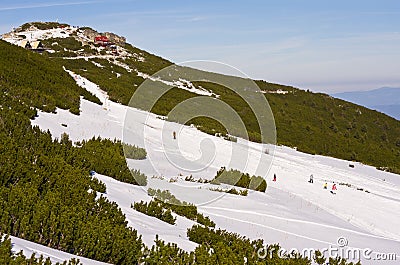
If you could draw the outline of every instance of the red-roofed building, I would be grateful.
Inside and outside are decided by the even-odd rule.
[[[95,44],[100,44],[98,45],[106,46],[110,44],[111,44],[109,40],[106,36],[96,36],[95,39]]]

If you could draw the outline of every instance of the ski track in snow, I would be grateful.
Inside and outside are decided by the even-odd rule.
[[[234,147],[244,156],[252,159],[244,169],[246,173],[255,174],[258,162],[263,158],[270,156],[263,153],[265,146],[240,139],[235,143],[205,134],[194,128],[164,121],[153,114],[149,114],[139,110],[130,109],[134,128],[143,128],[144,132],[133,130],[133,135],[128,142],[146,148],[149,158],[139,161],[129,160],[128,165],[145,173],[148,177],[148,186],[170,190],[178,199],[199,204],[198,210],[216,222],[217,227],[246,236],[252,239],[262,238],[267,244],[278,243],[285,248],[326,248],[330,245],[335,246],[339,236],[346,236],[350,247],[359,249],[370,248],[375,252],[396,253],[400,258],[400,232],[397,228],[400,221],[400,176],[378,170],[370,166],[338,159],[302,153],[288,147],[278,146],[272,149],[274,157],[270,170],[263,176],[269,185],[265,193],[250,191],[248,196],[240,196],[209,191],[215,185],[186,182],[183,177],[192,174],[195,178],[212,179],[219,167],[227,165],[227,158]],[[108,100],[108,95],[95,84],[69,71],[78,84],[99,97],[103,107],[81,99],[81,114],[77,116],[59,108],[56,114],[39,112],[39,117],[32,121],[32,125],[37,125],[44,130],[50,130],[54,138],[59,138],[63,132],[68,133],[73,141],[98,137],[123,139],[123,128],[127,107]],[[176,225],[171,225],[133,210],[130,206],[134,201],[151,200],[144,188],[119,182],[106,176],[95,174],[108,187],[105,195],[109,200],[117,202],[126,216],[129,225],[138,230],[147,246],[153,245],[156,233],[164,240],[176,243],[182,248],[188,251],[192,250],[198,245],[189,241],[185,232],[194,222],[178,216]],[[192,172],[177,168],[166,157],[165,150],[175,150],[174,142],[170,139],[161,138],[163,132],[171,138],[172,132],[177,130],[179,147],[185,159],[182,163],[193,164],[202,154],[201,144],[206,140],[211,140],[217,150],[211,166],[199,172]],[[327,182],[331,188],[332,182],[351,184],[351,188],[339,184],[337,194],[333,195],[321,187]],[[310,174],[314,174],[314,184],[307,183]],[[270,181],[274,172],[277,176],[277,182]],[[370,261],[362,259],[363,264],[376,264]],[[173,177],[177,178],[176,182],[167,181]],[[152,178],[153,175],[160,176],[165,179]],[[389,261],[378,264],[396,264]],[[204,204],[204,198],[208,198],[209,202]],[[349,164],[354,164],[355,168],[349,168]],[[156,162],[156,170],[151,162]],[[61,123],[68,124],[64,128]],[[364,191],[356,190],[361,187]]]
[[[239,210],[229,208],[217,207],[203,207],[203,209],[214,209],[220,211],[227,211],[237,213],[252,215],[256,215],[264,217],[272,218],[277,219],[284,221],[300,223],[313,225],[316,226],[320,226],[326,228],[335,229],[347,232],[356,233],[362,235],[379,238],[381,238],[382,237],[375,236],[370,234],[364,233],[354,230],[352,230],[340,227],[318,223],[310,221],[306,221],[298,219],[288,218],[284,218],[279,216],[268,214],[258,213],[253,211]],[[213,213],[205,211],[202,212],[204,212],[212,214]],[[213,214],[216,215],[218,214]]]

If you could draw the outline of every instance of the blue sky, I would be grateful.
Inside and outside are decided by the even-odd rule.
[[[0,33],[8,32],[13,26],[18,26],[29,21],[58,21],[81,26],[90,26],[100,31],[111,31],[126,37],[133,45],[164,57],[177,63],[192,60],[210,60],[222,62],[234,66],[253,78],[291,85],[315,91],[336,92],[371,89],[386,86],[400,87],[400,1],[395,0],[359,1],[325,0],[233,1],[187,1],[166,0],[154,1],[130,1],[124,0],[108,1],[80,0],[72,1],[17,1],[2,0],[0,4]]]

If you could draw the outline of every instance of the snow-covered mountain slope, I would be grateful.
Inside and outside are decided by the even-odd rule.
[[[12,250],[18,253],[22,250],[25,256],[30,257],[34,253],[38,257],[42,254],[45,258],[49,257],[52,263],[62,263],[69,260],[73,259],[78,260],[83,264],[88,265],[105,265],[110,263],[105,263],[74,255],[61,251],[54,249],[29,241],[12,236],[10,236],[12,244]]]
[[[397,226],[400,222],[400,176],[378,170],[372,167],[357,163],[321,156],[305,154],[284,146],[270,147],[270,154],[264,154],[266,146],[239,139],[237,143],[232,142],[200,132],[195,128],[165,121],[156,115],[129,108],[131,125],[137,122],[138,130],[144,128],[139,123],[146,119],[145,140],[141,132],[129,137],[129,143],[145,147],[149,158],[139,161],[129,160],[129,165],[147,174],[150,187],[170,190],[178,199],[198,204],[198,210],[212,219],[221,228],[244,235],[252,239],[262,238],[268,243],[278,243],[286,249],[322,248],[338,247],[338,238],[345,237],[348,244],[347,249],[372,249],[372,259],[379,253],[395,253],[400,260],[400,231]],[[49,129],[54,137],[58,138],[64,132],[68,133],[73,141],[91,138],[98,135],[107,138],[117,138],[125,141],[123,129],[128,107],[109,101],[106,94],[95,85],[76,75],[78,83],[97,95],[103,101],[103,107],[81,99],[81,115],[77,116],[59,109],[56,114],[39,112],[39,117],[32,121],[32,125],[37,125],[44,130]],[[127,218],[129,224],[142,234],[144,242],[150,246],[157,233],[165,241],[177,243],[184,250],[192,250],[197,245],[186,238],[186,229],[193,225],[192,221],[179,217],[176,225],[169,225],[155,218],[141,214],[129,207],[133,201],[150,200],[145,188],[122,183],[105,176],[96,176],[107,185],[107,198],[118,203]],[[249,196],[238,196],[208,190],[219,186],[184,181],[184,177],[190,174],[197,178],[212,179],[219,168],[231,163],[232,168],[238,168],[249,174],[256,174],[258,165],[262,158],[274,156],[268,173],[262,176],[268,181],[267,192],[249,192]],[[201,157],[204,143],[210,144],[215,155],[208,166],[196,172],[188,170],[187,165]],[[245,167],[234,163],[242,161],[229,160],[229,156],[234,148],[244,158],[249,158]],[[185,159],[179,167],[169,157],[171,150],[182,153],[178,156]],[[173,130],[179,133],[177,139],[179,150],[176,150],[176,142],[161,137],[168,135],[171,139]],[[361,255],[363,264],[375,264],[375,262]],[[338,188],[335,195],[329,192],[334,181]],[[309,174],[314,174],[314,184],[308,183]],[[277,182],[271,181],[273,174],[277,174]],[[322,188],[326,181],[328,185],[328,191]],[[396,264],[396,261],[385,261],[389,264]]]
[[[144,243],[149,246],[153,245],[156,233],[160,236],[160,238],[168,242],[172,242],[177,243],[179,247],[187,251],[193,251],[197,245],[197,244],[188,240],[186,233],[188,228],[192,227],[196,223],[181,216],[175,215],[176,219],[176,224],[172,225],[153,217],[148,216],[132,209],[131,204],[136,201],[150,201],[151,197],[147,195],[147,190],[140,186],[137,186],[120,182],[107,176],[96,174],[95,176],[100,180],[105,183],[107,187],[107,192],[103,195],[111,201],[117,202],[126,216],[128,221],[128,225],[134,227],[142,237]]]

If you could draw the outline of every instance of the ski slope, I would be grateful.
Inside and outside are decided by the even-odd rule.
[[[79,260],[82,264],[89,265],[105,265],[110,263],[101,262],[70,254],[35,243],[25,240],[12,236],[10,237],[12,244],[12,250],[17,253],[23,250],[24,255],[29,258],[34,253],[36,257],[40,257],[42,254],[46,259],[48,256],[53,264],[58,263],[62,264],[64,261],[68,261],[72,259]]]
[[[338,248],[338,238],[345,237],[346,245],[339,250],[354,249],[362,251],[371,248],[371,258],[360,256],[362,264],[398,264],[400,257],[400,230],[397,226],[400,222],[400,176],[378,170],[369,166],[333,158],[306,154],[284,146],[266,146],[239,139],[237,143],[231,142],[200,132],[196,128],[168,122],[154,115],[109,101],[107,95],[94,84],[83,78],[75,75],[78,84],[99,96],[103,106],[81,99],[81,115],[77,116],[59,108],[56,114],[39,112],[39,117],[32,121],[32,125],[37,125],[43,130],[49,129],[56,139],[64,132],[68,133],[71,140],[76,141],[99,136],[112,139],[117,138],[147,149],[148,158],[140,161],[128,160],[128,166],[139,169],[148,176],[148,187],[168,189],[179,199],[197,204],[200,212],[208,216],[216,223],[217,227],[246,236],[252,239],[261,238],[268,244],[278,243],[287,250],[295,248],[300,251],[305,248]],[[133,210],[130,206],[134,201],[150,200],[146,188],[131,185],[119,182],[106,176],[95,174],[107,187],[106,197],[118,203],[127,218],[129,225],[138,230],[146,245],[151,245],[157,233],[163,240],[176,243],[180,247],[188,251],[195,249],[196,244],[187,239],[186,230],[195,223],[179,216],[175,225],[171,225]],[[250,192],[248,196],[241,196],[222,193],[208,190],[219,186],[184,181],[185,176],[192,175],[196,178],[212,179],[220,167],[229,165],[250,174],[258,174],[259,164],[264,161],[272,161],[263,177],[267,180],[268,186],[266,193]],[[125,117],[129,110],[130,124],[142,131],[124,137]],[[398,261],[376,261],[378,253],[395,253]],[[203,157],[208,165],[200,170],[194,170],[191,166],[202,161]],[[338,188],[335,195],[329,192],[334,181]],[[177,131],[177,141],[172,140],[172,131]],[[314,184],[307,183],[311,173],[314,177]],[[277,174],[277,182],[271,181],[273,174]],[[328,182],[328,190],[323,189],[324,182]],[[270,148],[272,152],[264,154],[265,148]],[[245,167],[240,158],[247,158]],[[231,157],[233,150],[238,159]],[[354,169],[348,166],[353,163]]]

